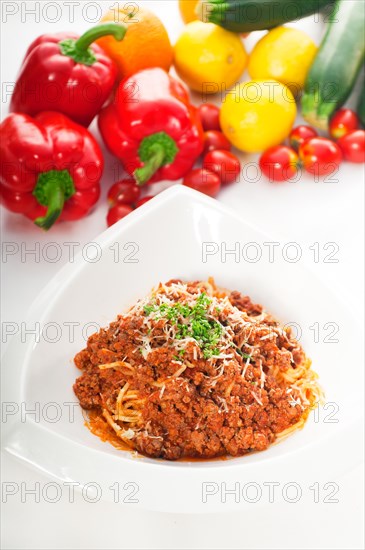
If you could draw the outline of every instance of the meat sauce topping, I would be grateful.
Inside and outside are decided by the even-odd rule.
[[[88,339],[87,347],[76,355],[75,364],[82,372],[73,387],[82,407],[90,412],[89,428],[104,440],[116,441],[147,456],[172,460],[187,458],[212,458],[226,455],[240,456],[250,452],[264,450],[279,437],[284,437],[304,424],[309,412],[321,397],[316,375],[298,342],[293,338],[290,328],[282,326],[259,305],[239,293],[218,289],[212,281],[183,283],[177,279],[160,285],[117,320]]]

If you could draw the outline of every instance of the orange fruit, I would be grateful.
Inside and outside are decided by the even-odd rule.
[[[195,14],[195,10],[199,0],[179,0],[179,7],[181,16],[183,20],[186,24],[198,19],[197,15]]]
[[[118,41],[112,36],[101,37],[97,42],[114,61],[118,68],[120,78],[128,77],[141,70],[154,67],[159,67],[167,71],[169,70],[173,60],[173,51],[167,31],[159,18],[152,12],[139,6],[134,3],[121,3],[121,7],[112,9],[106,12],[101,19],[101,22],[110,22],[121,23],[127,26],[127,33],[122,41]]]

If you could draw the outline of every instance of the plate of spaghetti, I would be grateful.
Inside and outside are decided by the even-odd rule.
[[[25,327],[29,328],[26,339],[21,331],[13,337],[2,362],[7,365],[2,385],[5,410],[2,438],[5,451],[61,483],[73,483],[76,490],[95,490],[97,498],[150,510],[188,513],[235,510],[265,502],[256,495],[264,494],[270,483],[280,488],[291,482],[303,488],[330,481],[357,465],[361,442],[356,435],[361,416],[363,368],[356,346],[362,335],[350,309],[301,261],[286,261],[282,253],[273,258],[264,251],[272,240],[222,204],[184,186],[173,186],[104,232],[89,245],[89,254],[81,253],[52,279],[28,312]]]
[[[231,292],[217,287],[213,279],[184,283],[178,280],[161,283],[149,294],[107,327],[89,337],[86,348],[75,356],[75,365],[84,372],[74,384],[74,390],[83,409],[90,411],[88,426],[93,433],[122,449],[131,448],[146,456],[171,460],[186,458],[214,458],[222,456],[241,456],[254,451],[263,451],[270,445],[303,427],[309,413],[321,400],[321,391],[316,374],[298,341],[292,336],[290,327],[284,327],[259,305],[237,291]]]

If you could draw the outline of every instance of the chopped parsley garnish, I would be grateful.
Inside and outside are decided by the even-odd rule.
[[[219,354],[218,344],[223,332],[223,328],[221,324],[215,320],[208,318],[208,310],[213,300],[207,296],[206,293],[201,293],[197,298],[194,306],[178,303],[173,305],[163,304],[159,305],[151,304],[144,306],[145,315],[148,316],[152,313],[157,314],[155,319],[166,319],[176,326],[176,339],[194,338],[203,352],[203,357],[207,359]],[[182,357],[186,350],[180,350],[178,360]]]
[[[236,352],[242,357],[246,359],[251,359],[251,355],[245,353],[233,343],[232,342],[231,346],[234,347]]]
[[[174,356],[174,359],[178,361],[182,361],[181,360],[186,352],[186,350],[179,350],[178,354]]]
[[[156,311],[156,306],[154,305],[145,305],[144,308],[144,312],[146,315],[147,316],[151,314],[152,312]]]

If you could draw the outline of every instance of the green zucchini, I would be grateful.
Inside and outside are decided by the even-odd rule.
[[[365,125],[365,78],[363,84],[361,91],[357,107],[357,113],[364,127]]]
[[[338,0],[334,6],[327,31],[307,78],[302,99],[302,115],[311,124],[323,130],[327,130],[330,118],[345,102],[351,93],[362,65],[365,54],[364,25],[364,2],[357,0]]]
[[[333,3],[336,0],[200,0],[196,12],[201,21],[214,23],[226,29],[234,32],[243,33],[268,29],[317,13],[326,6]]]

